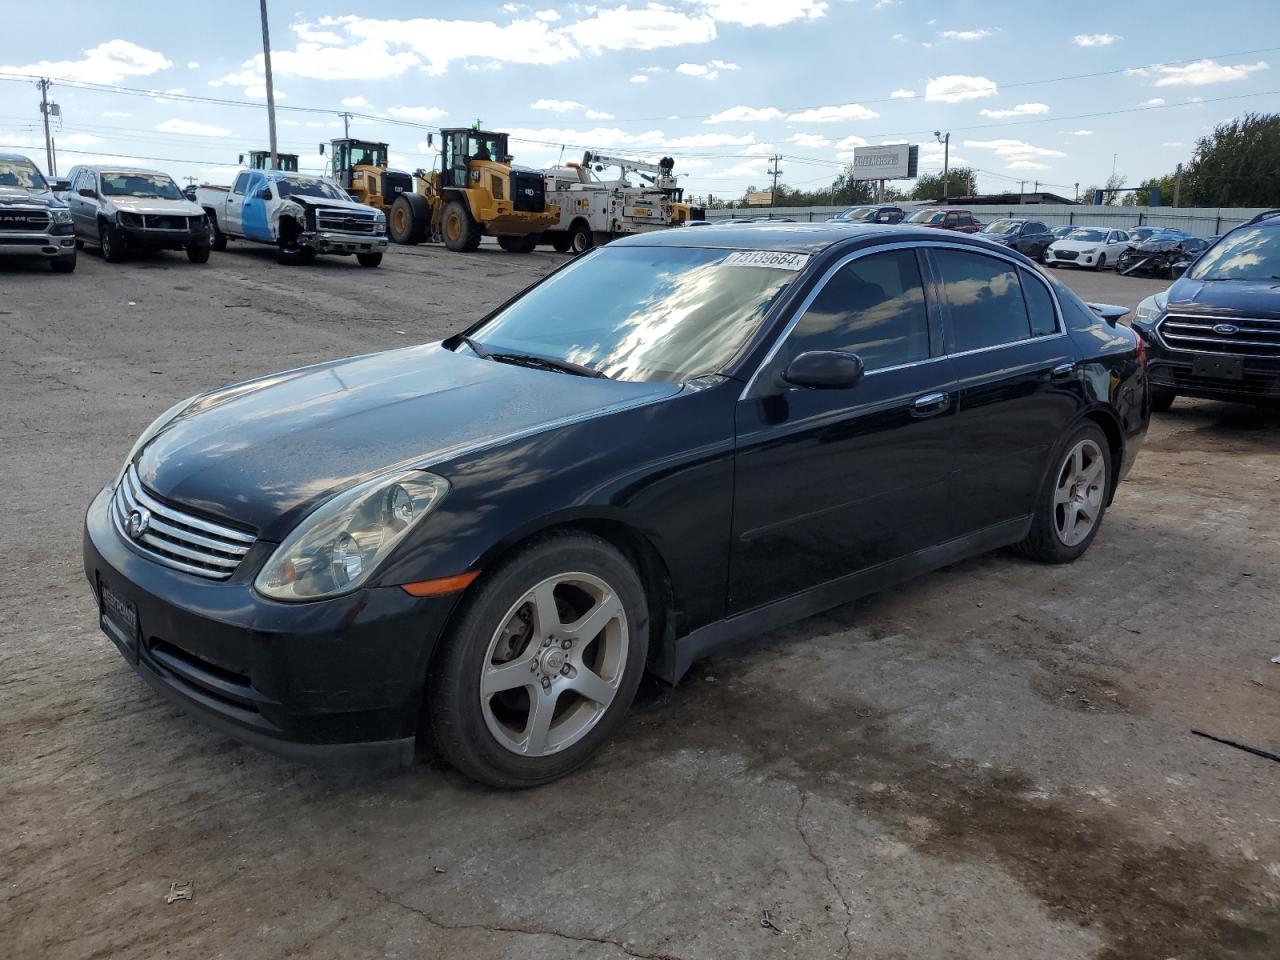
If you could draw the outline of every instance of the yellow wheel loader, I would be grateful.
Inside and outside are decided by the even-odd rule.
[[[413,193],[413,180],[411,175],[405,172],[389,170],[388,161],[388,144],[345,138],[331,141],[330,163],[334,180],[352,195],[355,200],[380,210],[389,217],[392,205],[398,196]],[[320,152],[324,154],[324,145],[320,144]]]
[[[271,156],[269,150],[255,150],[248,152],[248,168],[256,170],[271,170]],[[287,172],[298,172],[298,164],[299,158],[297,154],[277,153],[277,169]],[[246,166],[246,154],[240,154],[239,161],[241,166]]]
[[[440,169],[415,171],[419,191],[396,196],[387,215],[389,236],[395,243],[410,244],[439,239],[452,251],[465,252],[476,250],[483,235],[495,236],[504,251],[524,253],[532,251],[541,233],[559,221],[558,207],[547,204],[544,173],[513,166],[506,134],[461,128],[441,130]]]

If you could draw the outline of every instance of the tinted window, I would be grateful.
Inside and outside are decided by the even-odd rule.
[[[246,172],[240,174],[235,181],[232,190],[233,193],[242,194],[245,192],[250,175],[250,174]]]
[[[838,350],[858,353],[868,371],[929,358],[928,322],[920,273],[914,253],[908,249],[870,255],[845,264],[825,284],[794,329],[787,344],[792,357],[809,350]]]
[[[1032,336],[1043,336],[1057,332],[1056,318],[1052,298],[1045,284],[1025,269],[1021,274],[1023,291],[1030,319]]]
[[[1024,232],[1030,234],[1040,234],[1047,233],[1048,229],[1046,224],[1039,222],[1031,222],[1026,225]]]
[[[932,251],[940,272],[950,309],[954,350],[958,352],[988,347],[1025,339],[1030,336],[1030,326],[1019,279],[1015,267],[993,258],[965,252],[939,249]]]

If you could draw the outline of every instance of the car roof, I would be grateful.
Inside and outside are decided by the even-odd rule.
[[[0,160],[16,161],[20,160],[22,161],[33,162],[27,155],[9,152],[0,152]]]
[[[719,226],[718,230],[690,232],[682,229],[675,229],[636,234],[613,241],[607,246],[663,246],[772,251],[815,254],[842,242],[860,240],[867,244],[879,241],[940,241],[970,243],[983,249],[989,249],[989,241],[972,241],[964,234],[948,235],[943,239],[935,229],[888,224],[815,222],[811,223],[764,223]]]
[[[154,169],[110,164],[82,164],[76,169],[85,169],[100,173],[106,171],[114,173],[169,176],[162,171]]]

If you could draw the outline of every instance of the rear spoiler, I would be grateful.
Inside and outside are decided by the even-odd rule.
[[[1087,302],[1087,306],[1095,313],[1110,325],[1114,326],[1118,320],[1130,312],[1130,308],[1117,305],[1094,302]]]

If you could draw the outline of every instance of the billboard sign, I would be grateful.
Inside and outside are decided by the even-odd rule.
[[[853,178],[857,180],[881,180],[914,179],[918,173],[918,145],[896,144],[856,147],[854,151],[853,170]]]
[[[773,196],[772,191],[759,191],[757,192],[751,192],[747,194],[747,203],[751,205],[771,205],[773,201]]]

